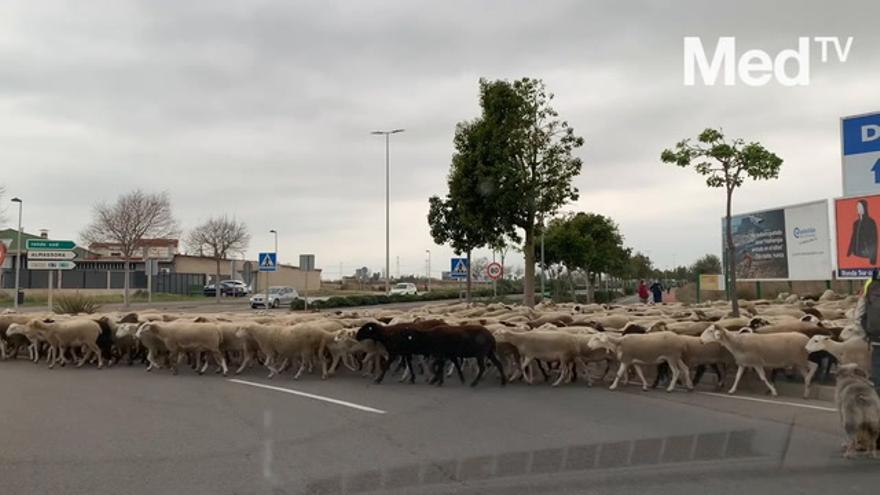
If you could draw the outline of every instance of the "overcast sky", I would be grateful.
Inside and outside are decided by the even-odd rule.
[[[629,246],[649,254],[660,267],[688,263],[706,252],[719,253],[723,192],[710,189],[691,171],[659,163],[660,150],[709,126],[720,126],[730,134],[761,142],[786,160],[779,181],[746,184],[734,199],[737,212],[840,196],[839,116],[880,110],[880,2],[772,1],[705,2],[467,1],[140,1],[36,2],[27,0],[0,2],[0,181],[7,195],[24,198],[24,230],[50,229],[50,237],[78,239],[94,204],[135,188],[170,192],[177,217],[185,231],[214,214],[229,213],[247,222],[253,235],[250,254],[272,247],[271,228],[280,231],[280,259],[295,262],[299,253],[313,253],[329,278],[365,265],[378,272],[384,263],[384,141],[370,130],[403,127],[407,132],[391,138],[391,273],[398,255],[401,273],[424,273],[425,249],[432,249],[434,276],[447,266],[450,249],[433,245],[426,222],[428,196],[445,193],[455,123],[478,116],[478,78],[541,77],[556,95],[555,108],[585,139],[579,201],[563,209],[604,213],[618,222]],[[854,36],[848,61],[822,64],[814,46],[809,87],[683,86],[683,36],[700,36],[710,50],[719,36],[736,36],[738,54],[755,47],[774,53],[797,45],[797,36]],[[15,221],[15,209],[5,208],[6,224]]]

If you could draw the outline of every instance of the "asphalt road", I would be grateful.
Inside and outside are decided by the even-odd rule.
[[[453,380],[441,388],[397,383],[391,376],[380,386],[351,372],[323,382],[314,374],[294,382],[289,375],[267,381],[262,370],[253,369],[232,380],[215,375],[198,376],[188,370],[175,377],[163,370],[146,374],[141,367],[55,369],[20,360],[0,363],[0,494],[117,494],[448,493],[647,493],[766,493],[869,493],[880,483],[880,461],[841,459],[838,420],[831,403],[790,399],[771,401],[764,396],[732,398],[700,392],[641,392],[635,387],[615,392],[581,383],[553,389],[545,385],[499,387],[494,374],[473,390]]]

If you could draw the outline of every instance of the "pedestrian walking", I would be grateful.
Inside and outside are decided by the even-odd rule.
[[[640,300],[642,304],[647,304],[649,296],[648,288],[644,280],[640,280],[638,288],[638,295]]]
[[[658,304],[662,303],[662,297],[664,288],[660,281],[656,281],[650,286],[650,290],[653,296],[653,303]]]

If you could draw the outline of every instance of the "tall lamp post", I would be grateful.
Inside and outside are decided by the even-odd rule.
[[[428,249],[426,249],[427,261],[426,260],[427,266],[426,275],[427,279],[426,286],[426,291],[430,291],[431,275],[431,251]]]
[[[19,208],[17,237],[16,248],[15,279],[14,308],[18,309],[19,303],[20,277],[21,263],[21,250],[22,211],[23,201],[17,197],[13,197],[10,202],[18,203]]]
[[[393,134],[404,132],[404,129],[383,130],[372,131],[371,134],[376,135],[384,135],[386,148],[386,213],[386,245],[385,280],[385,291],[387,294],[390,290],[390,215],[389,211],[390,207],[390,154],[389,150],[390,142],[390,135]]]

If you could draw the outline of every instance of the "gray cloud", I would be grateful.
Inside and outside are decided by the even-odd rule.
[[[169,191],[185,228],[215,213],[229,212],[248,222],[254,234],[252,253],[270,246],[269,228],[279,229],[284,260],[294,260],[298,252],[314,252],[329,274],[366,264],[377,271],[384,261],[384,143],[369,130],[404,126],[408,132],[392,138],[392,257],[400,256],[401,272],[422,272],[425,249],[432,249],[436,272],[451,251],[432,244],[425,221],[427,196],[444,192],[455,122],[477,116],[477,78],[543,77],[556,95],[556,109],[586,138],[580,200],[565,210],[586,209],[613,216],[634,248],[649,252],[662,265],[687,262],[706,252],[718,252],[722,197],[693,173],[658,163],[659,150],[710,125],[768,145],[787,160],[780,181],[747,185],[735,199],[739,211],[836,196],[840,194],[838,117],[876,109],[880,37],[871,21],[880,15],[878,3],[866,0],[840,6],[824,2],[678,2],[671,8],[666,2],[388,2],[194,2],[112,1],[66,4],[59,2],[12,2],[0,7],[0,152],[7,194],[25,197],[27,228],[50,228],[54,237],[77,237],[93,205],[134,187]],[[855,43],[848,63],[813,64],[812,84],[807,88],[683,87],[681,71],[682,37],[693,35],[712,41],[719,36],[736,35],[739,49],[760,48],[773,52],[795,46],[797,36],[855,36]]]

